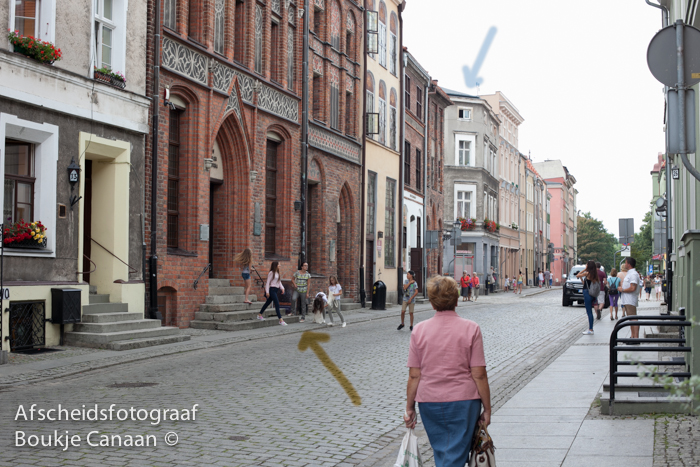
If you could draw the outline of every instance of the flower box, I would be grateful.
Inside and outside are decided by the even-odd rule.
[[[18,31],[10,31],[7,36],[15,52],[49,65],[62,58],[62,53],[60,48],[56,48],[52,43],[46,41],[42,41],[31,36],[26,36],[20,35]]]
[[[45,249],[47,246],[47,240],[48,239],[44,238],[39,241],[37,241],[30,239],[20,241],[16,241],[5,245],[7,248],[18,249],[30,249],[34,250],[39,249]]]
[[[3,228],[2,236],[3,246],[9,248],[32,249],[43,249],[47,247],[46,231],[46,227],[39,221],[28,223],[23,220],[21,220]]]
[[[112,74],[98,70],[94,70],[94,79],[109,85],[116,87],[120,89],[124,89],[126,85],[126,81],[120,78],[114,74]]]
[[[461,231],[465,231],[472,230],[475,228],[476,224],[476,219],[472,218],[458,218],[458,220],[461,224],[460,227]]]

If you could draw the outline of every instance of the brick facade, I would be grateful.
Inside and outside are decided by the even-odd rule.
[[[166,324],[187,327],[208,292],[207,273],[201,279],[197,291],[192,284],[211,260],[213,277],[233,279],[233,285],[243,285],[239,267],[233,261],[233,256],[247,247],[253,251],[254,265],[264,277],[272,260],[279,260],[283,279],[290,279],[297,267],[301,250],[301,211],[295,210],[294,201],[301,200],[302,22],[296,13],[304,5],[273,0],[264,5],[248,0],[241,2],[162,0],[160,89],[161,101],[158,135],[157,237],[159,302]],[[359,162],[342,157],[350,153],[359,124],[356,120],[360,79],[352,79],[352,92],[340,93],[340,131],[325,129],[333,137],[329,146],[341,148],[332,152],[309,149],[309,167],[318,167],[320,192],[312,193],[323,201],[309,219],[309,227],[322,234],[322,239],[336,242],[337,258],[331,258],[330,245],[317,246],[312,272],[325,275],[338,273],[349,297],[357,290],[357,248],[349,247],[359,236]],[[358,66],[324,40],[326,68],[343,64],[344,76],[362,76]],[[337,11],[348,29],[349,11],[354,13],[353,27],[360,28],[361,11],[350,1],[339,4],[326,2],[327,9]],[[152,214],[150,210],[152,146],[148,139],[146,170],[147,233],[151,230]],[[149,1],[148,83],[153,93],[153,0]],[[205,167],[205,158],[211,158],[216,144],[221,157],[214,161],[218,181]],[[177,111],[163,106],[162,96],[167,87]],[[358,31],[340,35],[341,46],[362,34]],[[200,224],[210,226],[210,241],[200,240]],[[313,290],[327,287],[326,277],[311,282]],[[330,92],[321,104],[325,116],[330,114]],[[180,116],[179,137],[171,124],[174,112]],[[313,7],[315,14],[324,14],[326,8]],[[323,121],[311,125],[330,126]],[[173,163],[179,152],[178,167]],[[274,183],[274,190],[268,189],[268,183]],[[353,109],[345,113],[348,102]],[[340,227],[337,222],[340,204]],[[178,228],[172,226],[176,216]]]

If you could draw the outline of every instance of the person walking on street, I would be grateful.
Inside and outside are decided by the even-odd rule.
[[[524,277],[523,279],[522,271],[520,271],[518,276],[517,283],[517,288],[518,294],[521,294],[522,293],[523,283]]]
[[[468,275],[467,271],[463,271],[463,275],[460,279],[461,293],[463,303],[464,302],[470,300],[470,279]]]
[[[645,276],[647,277],[642,277],[644,285],[644,289],[646,293],[646,301],[649,301],[651,296],[652,287],[652,283],[651,276]]]
[[[618,273],[617,277],[619,281],[618,286],[623,283],[627,273],[627,264],[623,263],[621,267],[621,271],[619,272]],[[619,306],[622,313],[622,317],[626,316],[625,307],[624,303],[622,305],[621,296],[618,300],[618,302]]]
[[[542,288],[544,281],[544,274],[538,267],[538,282],[539,288]]]
[[[610,307],[611,308],[610,315],[610,320],[618,320],[618,305],[619,293],[617,288],[619,285],[618,273],[616,268],[613,268],[608,279]],[[613,310],[614,312],[614,319],[613,316]]]
[[[422,421],[433,450],[436,467],[466,466],[474,432],[478,424],[485,428],[490,424],[492,411],[482,334],[478,324],[460,317],[455,311],[459,296],[459,286],[452,277],[433,276],[428,283],[428,294],[430,302],[436,312],[435,316],[418,324],[411,336],[407,366],[409,370],[404,420],[406,428],[414,428],[417,421],[416,402],[418,402]]]
[[[282,318],[280,311],[279,299],[278,294],[284,294],[284,288],[282,284],[279,269],[279,262],[274,260],[271,264],[270,270],[268,273],[265,289],[265,295],[267,299],[259,313],[257,320],[264,320],[264,312],[271,303],[274,303],[276,313],[279,320],[279,324],[286,327],[287,323]]]
[[[250,270],[252,263],[252,253],[250,249],[246,248],[240,253],[234,257],[234,261],[243,267],[241,274],[244,281],[244,303],[248,304],[252,304],[248,297],[250,293],[251,283],[251,270]]]
[[[330,326],[334,326],[333,319],[333,310],[339,315],[342,323],[342,327],[346,327],[346,322],[341,312],[341,304],[342,288],[336,276],[333,275],[329,277],[329,290],[328,297],[330,305],[328,310],[329,322],[327,324]]]
[[[474,300],[474,302],[476,302],[479,296],[480,288],[480,282],[477,274],[474,271],[471,281],[472,288]]]
[[[660,275],[656,275],[654,280],[654,284],[656,297],[656,301],[660,301],[662,296],[662,280]]]
[[[584,302],[588,318],[589,329],[582,334],[589,335],[594,334],[593,325],[594,320],[593,315],[593,307],[594,299],[598,296],[600,289],[600,280],[598,275],[599,269],[596,268],[595,263],[591,260],[589,260],[585,269],[578,273],[576,277],[582,279],[583,285],[583,290]]]
[[[546,288],[551,288],[551,274],[549,270],[545,270],[544,275],[545,284]]]
[[[641,300],[642,298],[643,292],[646,291],[645,282],[645,277],[642,273],[642,275],[640,275],[640,281],[638,289],[639,291],[639,295],[638,299]]]
[[[404,328],[406,308],[408,308],[410,319],[410,326],[409,328],[412,332],[414,323],[414,313],[415,299],[418,293],[417,284],[415,280],[415,273],[413,270],[409,270],[407,274],[407,280],[404,281],[403,290],[403,300],[401,314],[401,323],[398,327],[397,330]],[[465,270],[464,274],[466,274]]]
[[[638,298],[637,290],[640,286],[640,277],[635,269],[636,261],[633,257],[626,257],[626,263],[628,270],[623,282],[618,288],[618,290],[621,294],[621,302],[625,307],[626,316],[637,316]],[[631,334],[632,338],[639,338],[639,326],[631,326]]]
[[[503,291],[506,292],[507,292],[510,285],[510,280],[508,276],[505,276],[504,282],[504,286]]]
[[[292,281],[295,287],[292,298],[293,309],[296,309],[297,299],[301,300],[300,306],[301,316],[300,322],[305,322],[308,306],[307,294],[308,292],[308,282],[312,276],[308,272],[308,263],[304,262],[299,270],[294,273]]]
[[[601,320],[602,312],[605,302],[605,287],[607,284],[607,276],[604,271],[604,267],[602,266],[600,262],[596,262],[596,267],[601,289],[598,295],[596,300],[597,302],[595,307],[597,320]]]

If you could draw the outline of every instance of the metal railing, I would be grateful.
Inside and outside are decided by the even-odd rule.
[[[689,378],[692,374],[688,372],[632,372],[618,371],[618,366],[650,365],[657,366],[686,366],[686,361],[628,360],[618,360],[618,351],[650,352],[667,351],[689,353],[692,348],[686,345],[686,340],[683,332],[684,328],[693,325],[684,316],[668,315],[651,316],[647,315],[636,315],[621,318],[616,324],[610,338],[610,362],[609,411],[612,416],[618,378],[627,377],[635,378],[642,376],[648,377],[659,376],[670,376],[678,378]],[[642,326],[679,326],[679,338],[619,338],[618,334],[621,329],[633,326]],[[663,347],[656,345],[643,345],[645,344],[679,344],[675,347]],[[618,344],[633,344],[622,346]],[[645,386],[652,389],[654,386]]]
[[[208,263],[199,275],[195,280],[193,284],[194,291],[195,290],[197,290],[198,284],[199,281],[204,274],[211,269],[212,266],[211,263]]]

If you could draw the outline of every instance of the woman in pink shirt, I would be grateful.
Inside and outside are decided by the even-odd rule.
[[[278,294],[284,294],[284,288],[282,284],[279,269],[279,264],[277,261],[273,261],[267,277],[265,288],[265,294],[267,300],[260,311],[257,319],[264,320],[263,313],[270,304],[274,302],[275,309],[280,325],[286,326],[287,324],[281,317]]]
[[[491,411],[490,394],[481,332],[477,323],[459,317],[455,311],[459,297],[459,286],[452,277],[434,276],[427,284],[429,300],[436,312],[435,316],[416,325],[411,336],[408,362],[409,372],[405,421],[408,428],[415,427],[417,416],[415,409],[415,402],[419,403],[421,418],[433,450],[436,467],[464,466],[467,462],[474,432],[478,421],[483,426],[490,425]]]

